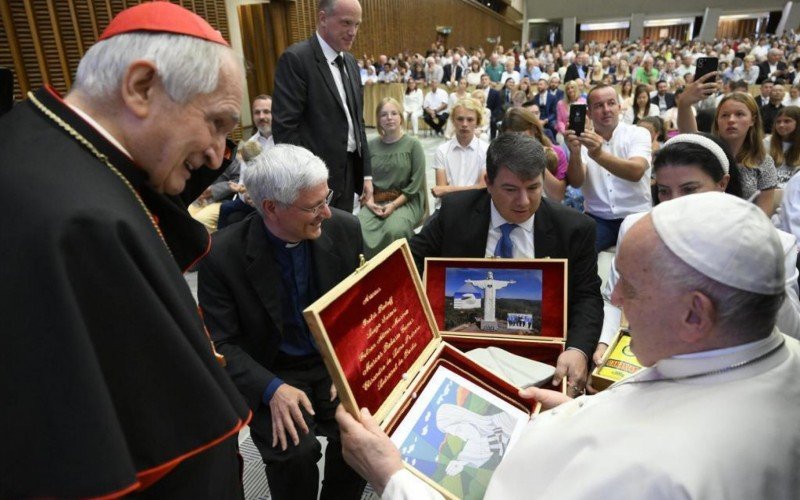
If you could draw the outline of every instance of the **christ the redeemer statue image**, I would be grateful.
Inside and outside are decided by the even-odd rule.
[[[513,280],[502,281],[504,280],[494,280],[492,272],[488,272],[485,280],[465,280],[465,283],[472,285],[480,289],[485,290],[484,309],[484,316],[480,323],[481,330],[497,330],[498,326],[495,316],[495,309],[496,291],[517,282]]]

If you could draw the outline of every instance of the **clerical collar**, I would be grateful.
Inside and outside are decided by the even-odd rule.
[[[271,232],[265,224],[263,226],[266,234],[272,243],[276,246],[280,248],[293,249],[299,246],[305,240],[301,240],[297,242],[287,242],[278,237]]]
[[[65,104],[91,126],[106,139],[127,156],[131,159],[133,159],[132,155],[121,145],[116,138],[94,119],[84,111],[75,105],[68,102],[64,101]]]
[[[322,49],[324,55],[329,63],[333,63],[336,58],[342,54],[333,49],[320,35],[317,31],[315,34],[319,42]]]
[[[505,224],[510,222],[504,219],[496,208],[493,199],[490,204],[491,218],[491,225],[492,229],[499,230],[499,227],[504,224]],[[530,218],[525,221],[515,224],[521,228],[528,233],[532,233],[533,229],[535,214],[533,214]]]

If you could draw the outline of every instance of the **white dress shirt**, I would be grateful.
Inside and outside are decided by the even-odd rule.
[[[512,257],[516,259],[530,259],[534,258],[534,250],[533,229],[535,214],[527,220],[521,223],[509,233],[513,248]],[[500,214],[497,210],[492,200],[490,206],[491,213],[490,226],[488,233],[485,257],[490,258],[495,256],[495,250],[498,242],[502,236],[501,225],[508,223]]]
[[[348,135],[347,152],[356,152],[357,145],[353,123],[353,117],[351,117],[347,105],[346,91],[344,87],[339,69],[335,61],[336,57],[341,55],[344,59],[344,55],[336,51],[328,45],[326,41],[316,32],[316,36],[321,46],[324,55],[329,64],[330,71],[337,88],[345,114],[346,114],[348,125]],[[348,75],[349,78],[356,78],[358,75]],[[357,103],[352,103],[354,107],[357,106]],[[343,70],[347,72],[346,65]]]
[[[581,151],[582,160],[586,167],[586,181],[582,187],[585,203],[585,211],[599,218],[608,220],[621,219],[631,214],[650,210],[652,203],[650,184],[650,168],[652,148],[649,132],[644,128],[620,122],[615,129],[610,141],[603,141],[602,150],[625,160],[637,157],[644,158],[647,163],[647,169],[639,181],[633,182],[625,180],[612,174],[589,157],[587,148],[582,146]]]
[[[442,104],[448,105],[449,94],[444,90],[438,87],[435,91],[428,92],[423,101],[423,108],[428,108],[436,111]],[[441,110],[436,112],[437,116],[447,111],[446,107]]]
[[[444,170],[446,174],[448,185],[453,186],[471,186],[478,183],[485,170],[486,162],[486,153],[488,146],[485,142],[475,137],[466,147],[460,145],[456,137],[437,147],[434,157],[434,163],[433,168],[437,170]]]

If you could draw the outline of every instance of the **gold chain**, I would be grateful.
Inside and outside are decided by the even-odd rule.
[[[31,102],[45,114],[49,118],[66,131],[103,163],[123,182],[134,196],[150,221],[153,227],[164,244],[171,256],[172,252],[167,244],[162,232],[154,217],[143,201],[139,194],[124,175],[111,163],[107,156],[103,154],[92,144],[76,130],[68,124],[38,100],[31,91],[27,95]]]

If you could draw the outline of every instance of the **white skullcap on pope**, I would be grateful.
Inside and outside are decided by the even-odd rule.
[[[736,289],[767,295],[777,294],[784,290],[784,255],[778,233],[762,210],[754,204],[728,194],[717,192],[709,192],[681,197],[658,205],[652,211],[651,216],[657,234],[667,247],[685,263],[705,276]]]

